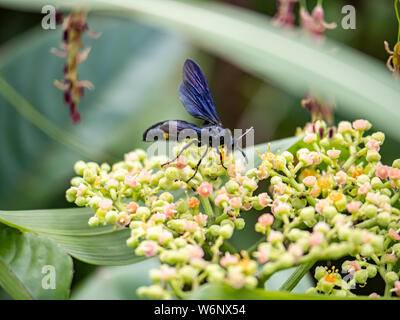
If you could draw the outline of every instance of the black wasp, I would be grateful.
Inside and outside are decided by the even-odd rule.
[[[157,123],[146,130],[143,135],[143,140],[148,142],[156,140],[160,138],[165,140],[182,141],[192,137],[190,142],[184,146],[177,156],[163,165],[164,166],[174,161],[187,149],[194,144],[200,146],[207,145],[206,149],[198,162],[194,173],[187,183],[195,176],[202,161],[206,155],[210,147],[215,148],[220,158],[221,164],[225,169],[222,146],[227,146],[229,150],[236,149],[240,151],[247,162],[247,157],[241,148],[236,143],[252,129],[247,130],[242,136],[235,140],[229,129],[224,128],[215,109],[214,103],[210,93],[209,87],[204,75],[200,68],[194,61],[187,59],[184,64],[183,69],[183,82],[179,88],[179,97],[185,108],[191,115],[199,119],[204,120],[202,127],[200,128],[193,124],[180,120],[169,120]]]

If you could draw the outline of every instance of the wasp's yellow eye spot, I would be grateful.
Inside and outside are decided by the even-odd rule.
[[[163,135],[165,139],[168,139],[169,138],[169,134],[168,133],[164,133]]]

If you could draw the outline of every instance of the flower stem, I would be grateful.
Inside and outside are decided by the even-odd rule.
[[[305,264],[298,266],[296,269],[280,288],[279,290],[284,291],[292,291],[297,285],[300,281],[305,275],[312,267],[315,263],[317,261],[313,260]]]
[[[210,199],[206,198],[200,197],[200,200],[203,208],[208,217],[212,219],[213,217],[214,219],[214,213],[209,200]]]

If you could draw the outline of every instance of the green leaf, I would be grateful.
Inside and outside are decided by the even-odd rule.
[[[93,264],[104,265],[124,265],[134,263],[143,260],[143,258],[135,256],[133,248],[127,248],[126,241],[130,235],[130,230],[126,228],[114,230],[113,226],[108,226],[92,228],[88,226],[88,220],[93,214],[93,209],[86,209],[77,208],[73,209],[36,210],[30,211],[0,211],[0,222],[5,224],[41,235],[55,241],[74,257],[82,261]]]
[[[61,247],[54,242],[48,239],[36,236],[30,233],[22,233],[16,230],[0,224],[0,285],[6,290],[9,295],[15,299],[68,299],[72,278],[72,260]],[[54,271],[54,289],[51,280]]]
[[[281,291],[266,291],[262,289],[235,289],[229,286],[217,285],[204,285],[190,296],[189,299],[196,300],[267,300],[370,300],[375,298],[363,297],[340,297],[317,295],[292,293]]]
[[[70,299],[77,300],[124,300],[139,299],[136,293],[136,289],[141,286],[146,286],[151,285],[148,273],[150,269],[159,267],[159,263],[158,260],[153,258],[133,265],[120,267],[100,267],[90,276],[81,283],[79,285],[73,292]]]
[[[188,117],[177,96],[181,65],[188,54],[187,46],[178,37],[141,24],[129,21],[103,17],[89,17],[88,22],[91,28],[103,34],[97,39],[84,38],[84,45],[93,47],[87,60],[79,65],[79,79],[92,81],[96,90],[86,92],[79,106],[82,114],[82,124],[71,125],[67,106],[63,104],[63,93],[53,86],[54,79],[61,79],[64,60],[50,54],[50,48],[58,46],[62,38],[62,30],[48,31],[38,28],[11,42],[2,49],[2,57],[0,61],[1,89],[4,99],[0,95],[0,147],[2,151],[0,171],[0,199],[3,209],[34,209],[44,207],[55,197],[61,198],[71,176],[73,164],[80,159],[95,161],[122,159],[122,154],[142,145],[141,136],[143,131],[151,125],[168,117],[184,119]],[[54,140],[45,135],[41,130],[58,140]]]

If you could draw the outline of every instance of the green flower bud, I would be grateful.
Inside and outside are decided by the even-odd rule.
[[[294,208],[296,209],[300,209],[304,208],[307,204],[307,200],[305,199],[301,199],[296,197],[296,198],[291,199],[291,203]]]
[[[378,132],[380,131],[373,133],[371,136],[371,138],[379,142],[382,142],[383,143],[385,139],[385,134],[382,132]]]
[[[234,222],[235,227],[237,230],[241,230],[244,229],[245,225],[245,220],[242,218],[237,218]]]
[[[156,269],[151,269],[149,273],[149,275],[150,279],[154,282],[158,282],[161,281],[162,275],[160,270]]]
[[[319,280],[323,278],[325,276],[326,272],[325,268],[321,266],[319,266],[315,268],[315,272],[314,275],[315,279]]]
[[[106,173],[110,171],[111,169],[110,165],[106,163],[102,163],[104,164],[101,164],[100,169],[105,172],[106,172]]]
[[[175,231],[179,233],[183,232],[185,229],[185,220],[181,219],[173,219],[175,220],[170,220],[167,222],[167,226]]]
[[[97,216],[93,216],[89,219],[88,223],[90,227],[94,227],[98,226],[100,222],[98,217]]]
[[[380,196],[385,196],[390,197],[391,195],[391,190],[387,188],[382,188],[380,191],[381,195]],[[379,201],[379,196],[378,198]]]
[[[364,174],[360,175],[357,179],[357,183],[362,185],[363,184],[367,182],[370,182],[370,180],[368,176]]]
[[[253,178],[257,180],[258,180],[257,172],[257,168],[255,168],[248,170],[246,173],[246,177],[250,178],[248,179],[253,179]]]
[[[295,260],[292,254],[288,253],[283,253],[278,261],[277,261],[280,267],[283,268],[288,268],[292,266],[294,264]]]
[[[83,176],[84,180],[88,182],[88,183],[92,183],[96,180],[97,174],[95,170],[92,168],[88,168],[88,167],[83,170]]]
[[[373,189],[378,189],[378,190],[382,188],[383,186],[383,184],[380,178],[376,177],[373,177],[371,181],[371,185]]]
[[[393,161],[392,166],[394,168],[400,168],[400,159],[397,159]]]
[[[366,205],[363,209],[363,213],[364,213],[366,218],[374,218],[377,214],[378,209],[375,205],[369,204],[370,205]]]
[[[399,281],[399,278],[397,274],[395,272],[391,271],[392,272],[387,272],[385,275],[385,281],[390,284],[393,285],[398,279]]]
[[[388,212],[382,212],[377,215],[377,220],[378,224],[382,227],[387,227],[389,224],[391,220],[391,214]]]
[[[234,229],[231,225],[224,225],[223,227],[222,225],[219,231],[219,235],[223,237],[224,239],[228,239],[232,236]]]
[[[287,151],[284,151],[282,154],[283,158],[284,157],[288,163],[293,162],[294,159],[293,154]]]
[[[217,237],[219,234],[220,228],[221,227],[217,225],[213,225],[209,227],[208,230],[208,231],[210,234],[211,235],[215,237]]]
[[[83,161],[80,161],[76,162],[74,166],[74,170],[78,175],[82,176],[85,168],[87,167],[85,162]]]
[[[271,185],[274,185],[282,182],[282,179],[280,177],[276,176],[275,176],[273,177],[272,177],[270,181]]]
[[[182,199],[180,199],[176,204],[177,208],[177,212],[181,214],[187,212],[189,210],[189,206],[187,202],[188,201],[186,201]]]
[[[84,184],[85,182],[86,181],[82,178],[78,177],[74,177],[70,182],[72,186],[77,187],[81,184]]]
[[[366,159],[368,162],[377,162],[381,160],[381,156],[380,155],[377,151],[373,150],[368,150],[367,154]]]
[[[253,289],[257,287],[258,282],[256,278],[252,276],[247,276],[245,279],[245,288],[249,289]]]
[[[165,174],[166,178],[172,181],[179,179],[180,176],[179,169],[178,169],[175,167],[169,167],[165,170]]]
[[[223,219],[225,220],[221,221],[220,226],[223,226],[228,225],[232,227],[234,227],[234,223],[231,219],[227,218],[228,219]]]
[[[326,219],[330,220],[331,219],[338,213],[335,207],[331,206],[326,206],[323,211],[323,215]]]
[[[117,219],[118,215],[118,212],[114,211],[115,210],[111,210],[107,212],[105,216],[105,219],[107,223],[115,223]]]
[[[77,189],[76,189],[72,187],[70,188],[66,191],[66,198],[68,202],[74,202],[76,199]]]
[[[144,161],[145,160],[147,156],[146,152],[142,149],[137,149],[134,151],[138,157],[140,161]]]
[[[140,228],[142,227],[143,223],[142,221],[131,221],[130,224],[130,229],[135,229]]]
[[[170,190],[172,185],[172,181],[166,177],[164,177],[159,180],[159,187],[162,189],[166,190]]]
[[[314,220],[315,215],[315,211],[314,207],[307,207],[300,210],[300,217],[301,219],[306,221],[310,221]]]
[[[347,291],[345,290],[339,289],[341,290],[333,290],[333,295],[339,297],[346,297],[347,295]]]
[[[131,237],[126,240],[126,245],[131,248],[134,248],[138,246],[139,244],[139,240],[137,238]]]
[[[383,249],[384,241],[384,237],[379,235],[374,235],[371,237],[370,244],[374,247],[375,251],[382,251]]]
[[[377,274],[377,267],[373,265],[369,265],[366,269],[368,273],[368,277],[370,278],[374,278]]]
[[[311,294],[309,295],[315,294],[313,295],[318,294],[318,289],[313,287],[310,287],[312,288],[308,288],[306,291],[306,294]]]
[[[236,193],[239,189],[239,184],[233,180],[229,180],[225,185],[225,187],[226,191],[230,194],[232,194]]]
[[[85,206],[87,203],[87,202],[86,198],[82,197],[77,197],[75,202],[76,204],[77,205],[81,207],[81,206]]]
[[[179,270],[179,275],[182,276],[182,277],[186,283],[191,283],[196,278],[198,274],[198,270],[192,266],[188,265],[186,265]]]
[[[399,259],[400,255],[400,243],[398,243],[394,245],[393,248],[395,254]]]
[[[159,197],[161,201],[162,200],[166,202],[171,203],[174,201],[174,197],[171,193],[167,192],[162,193]]]
[[[151,214],[150,210],[146,207],[139,207],[136,211],[135,217],[137,217],[139,219],[143,220],[147,219],[150,215]]]
[[[368,244],[363,244],[360,251],[363,256],[367,257],[371,257],[374,253],[374,249],[372,245],[367,243]]]

